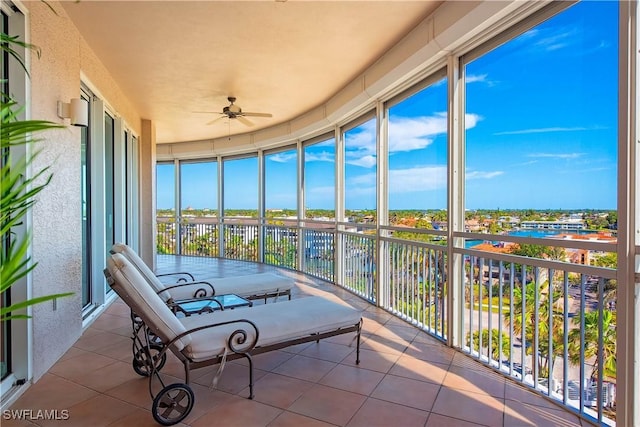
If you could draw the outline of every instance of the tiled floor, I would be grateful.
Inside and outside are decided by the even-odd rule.
[[[310,295],[335,295],[362,311],[364,322],[360,365],[356,366],[351,336],[344,335],[260,355],[255,358],[255,399],[248,400],[248,379],[246,366],[240,360],[227,363],[216,389],[210,387],[217,365],[192,371],[191,386],[195,393],[195,406],[182,425],[200,426],[408,426],[579,426],[587,422],[517,385],[387,313],[336,287],[290,272],[251,263],[187,257],[159,256],[159,272],[182,270],[194,272],[197,278],[237,275],[268,271],[294,276],[297,280],[294,298]],[[33,420],[29,422],[2,419],[2,427],[18,425],[111,426],[157,426],[150,413],[151,401],[147,379],[139,376],[131,368],[130,312],[122,301],[116,301],[93,324],[63,357],[13,405],[11,409],[68,410],[69,419],[56,421]],[[182,366],[172,354],[162,371],[169,382],[183,382]]]

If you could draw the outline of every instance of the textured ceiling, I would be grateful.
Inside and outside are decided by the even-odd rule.
[[[325,102],[370,65],[435,9],[441,1],[198,1],[84,1],[63,3],[63,7],[86,40],[143,118],[152,120],[156,127],[157,142],[162,143],[208,139],[257,130],[290,120]],[[194,112],[199,111],[219,112],[228,104],[227,96],[234,96],[244,111],[273,113],[273,118],[251,118],[252,127],[235,120],[224,119],[205,125],[219,115]]]

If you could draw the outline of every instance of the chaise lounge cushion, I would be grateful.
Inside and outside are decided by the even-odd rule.
[[[211,278],[203,279],[214,287],[215,295],[234,294],[245,297],[257,297],[269,294],[279,294],[290,292],[295,283],[294,279],[272,273],[255,274],[221,278]],[[136,252],[127,245],[122,243],[115,243],[112,247],[112,252],[124,255],[139,271],[160,296],[167,302],[170,298],[174,301],[193,298],[195,289],[202,289],[211,293],[209,288],[201,284],[194,287],[187,284],[167,290],[164,289],[169,285],[162,283]]]
[[[154,289],[156,293],[161,292],[166,286],[157,277],[141,258],[137,255],[138,254],[127,245],[122,243],[115,243],[112,247],[112,252],[123,255],[127,260],[137,268],[139,272],[148,282]],[[162,298],[168,299],[172,296],[166,290]]]
[[[242,296],[256,296],[275,293],[282,293],[291,290],[295,284],[294,280],[288,277],[272,273],[260,273],[254,274],[231,277],[205,279],[214,286],[217,295],[230,294],[236,294]]]
[[[137,315],[141,317],[152,332],[161,338],[164,342],[168,342],[187,330],[165,303],[142,276],[137,268],[132,265],[123,255],[116,253],[107,257],[107,267],[114,281],[110,285],[132,310]],[[174,343],[176,350],[180,351],[192,341],[190,335],[186,335]]]
[[[257,326],[259,333],[256,348],[284,342],[318,333],[328,332],[356,325],[361,321],[361,313],[352,307],[317,296],[311,296],[275,304],[258,305],[251,308],[220,311],[214,313],[188,317],[180,319],[184,327],[189,330],[215,322],[223,322],[247,318]],[[232,332],[240,328],[244,329],[242,324],[235,323],[203,330],[191,334],[192,339],[190,344],[183,349],[182,353],[194,361],[206,360],[223,353],[228,346],[227,341]],[[253,328],[247,328],[249,342],[255,337]]]

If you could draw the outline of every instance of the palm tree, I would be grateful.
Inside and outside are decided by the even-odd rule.
[[[506,332],[502,331],[502,333],[497,329],[493,328],[491,331],[491,359],[498,361],[504,357],[509,359],[511,348],[511,342],[509,336]],[[467,333],[467,345],[471,345],[470,340],[471,336],[473,339],[473,350],[474,350],[486,355],[488,353],[489,333],[489,329],[482,329],[482,334],[477,330],[472,333],[470,332]],[[483,345],[482,351],[479,351],[480,337]]]
[[[576,327],[569,332],[569,346],[568,350],[570,364],[577,365],[581,364],[580,351],[581,347],[584,348],[584,360],[590,359],[594,359],[594,366],[590,376],[597,376],[598,368],[599,326],[600,318],[598,309],[584,313],[584,343],[581,344],[580,339],[581,332],[580,327],[581,311],[573,318],[573,322]],[[615,381],[616,377],[616,312],[608,310],[602,310],[602,330],[603,332],[602,341],[603,376]]]
[[[548,366],[548,360],[552,365],[555,358],[562,355],[564,350],[563,339],[563,317],[562,306],[564,294],[559,288],[553,286],[551,292],[552,307],[550,307],[549,290],[548,282],[542,282],[538,284],[531,282],[525,285],[525,291],[523,296],[522,286],[515,287],[512,295],[513,303],[513,313],[507,310],[504,321],[507,328],[513,327],[514,336],[522,337],[524,332],[524,344],[526,348],[526,353],[530,355],[534,354],[534,347],[536,328],[538,333],[537,348],[537,361],[539,376],[547,377],[554,366]],[[549,343],[549,330],[550,326],[552,338]],[[523,310],[523,297],[524,299],[524,313]],[[538,303],[536,308],[536,295]]]
[[[33,138],[33,134],[57,128],[64,127],[55,123],[41,120],[25,120],[21,118],[24,109],[9,94],[2,92],[0,96],[0,294],[6,292],[12,286],[31,272],[38,265],[32,262],[29,255],[30,235],[18,239],[14,233],[16,227],[24,222],[24,217],[35,202],[35,196],[49,184],[51,176],[47,168],[33,172],[30,177],[27,172],[37,154],[16,158],[12,157],[12,147],[34,145],[38,140]],[[63,293],[30,299],[7,306],[0,307],[0,321],[29,317],[19,312],[31,305],[73,294]],[[35,51],[39,56],[39,49],[4,33],[0,33],[0,51],[5,52],[15,59],[28,75],[23,59],[13,47],[18,46]]]

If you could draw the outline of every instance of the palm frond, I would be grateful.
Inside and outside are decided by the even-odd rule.
[[[68,293],[62,293],[49,295],[41,297],[34,298],[18,303],[5,307],[0,308],[0,320],[4,321],[8,320],[21,318],[23,319],[32,317],[25,314],[11,314],[14,312],[25,309],[30,306],[59,298],[66,297],[74,294],[70,292]]]

